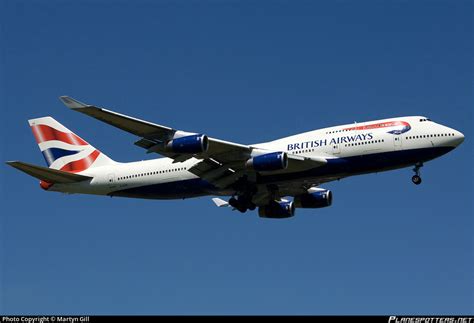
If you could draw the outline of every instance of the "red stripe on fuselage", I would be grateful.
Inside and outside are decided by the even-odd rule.
[[[407,122],[403,121],[388,121],[390,122],[385,122],[381,123],[352,127],[343,129],[346,130],[364,130],[373,129],[390,127],[397,126],[401,126],[401,125],[405,126],[409,126],[409,124]]]
[[[91,154],[84,158],[69,163],[63,166],[60,170],[62,171],[71,172],[75,173],[83,171],[89,168],[92,164],[98,157],[101,153],[97,150],[94,150]]]
[[[30,128],[32,128],[33,133],[38,144],[44,142],[48,141],[55,140],[61,141],[73,145],[88,145],[88,143],[73,133],[66,133],[58,130],[46,125],[34,125]]]

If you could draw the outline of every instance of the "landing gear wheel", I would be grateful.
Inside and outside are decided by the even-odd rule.
[[[413,169],[413,170],[415,173],[415,174],[412,178],[412,182],[416,185],[417,185],[421,184],[422,180],[420,176],[420,168],[423,167],[423,163],[421,162],[418,163],[414,165],[416,166]]]
[[[412,182],[416,185],[417,185],[421,184],[422,180],[420,176],[416,175],[415,174],[412,178]]]
[[[237,198],[236,200],[233,196],[232,198],[230,198],[228,202],[229,204],[230,205],[235,208],[237,207],[238,203]]]
[[[236,208],[239,212],[244,213],[248,210],[247,209],[246,207],[239,204]]]
[[[238,210],[239,212],[244,213],[247,211],[247,207],[238,200],[233,197],[232,198],[228,200],[230,201],[228,203],[234,208]]]

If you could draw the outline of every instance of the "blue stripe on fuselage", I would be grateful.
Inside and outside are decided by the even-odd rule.
[[[165,183],[155,184],[131,188],[114,192],[109,195],[115,196],[154,199],[174,199],[195,197],[214,194],[212,193],[218,190],[211,184],[206,181],[199,178],[194,179],[169,182]]]
[[[327,165],[301,172],[263,176],[259,176],[259,180],[261,184],[284,181],[289,181],[304,178],[315,178],[319,177],[328,178],[341,178],[356,175],[402,168],[411,166],[419,162],[425,162],[433,159],[445,154],[454,149],[454,147],[434,147],[419,149],[403,150],[363,155],[339,158],[328,159]]]
[[[419,162],[426,162],[442,155],[454,149],[454,147],[435,147],[431,148],[395,151],[340,158],[328,159],[328,163],[324,166],[312,169],[302,172],[272,175],[260,175],[257,180],[259,184],[264,183],[275,183],[300,179],[305,178],[335,178],[388,170],[411,166]],[[208,182],[199,178],[194,179],[142,186],[114,192],[109,195],[116,196],[155,199],[171,199],[186,198],[217,194],[218,189]]]

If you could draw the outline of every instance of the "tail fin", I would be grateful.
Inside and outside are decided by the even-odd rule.
[[[78,173],[93,167],[116,163],[105,155],[51,117],[45,117],[30,120],[28,121],[41,151],[49,168],[55,169],[67,172]]]

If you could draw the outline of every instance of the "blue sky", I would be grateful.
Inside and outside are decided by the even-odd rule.
[[[474,313],[473,192],[473,1],[49,1],[1,0],[0,5],[0,103],[2,115],[2,159],[45,164],[27,124],[29,118],[50,115],[119,162],[154,158],[132,144],[136,137],[66,109],[57,98],[62,94],[165,125],[243,143],[259,142],[331,125],[402,115],[424,115],[463,132],[467,139],[456,151],[424,165],[422,186],[413,186],[410,169],[350,178],[323,186],[334,191],[333,207],[316,210],[297,210],[296,217],[281,221],[260,219],[255,212],[243,214],[215,208],[209,198],[174,201],[152,201],[49,193],[41,190],[37,181],[5,165],[1,168],[0,313],[187,314],[470,314]]]

